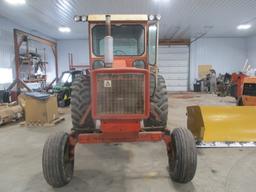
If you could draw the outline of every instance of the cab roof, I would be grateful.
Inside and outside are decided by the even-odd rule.
[[[110,14],[111,18],[111,21],[148,21],[148,15],[144,14],[137,14],[139,15],[130,14],[124,15],[126,14],[117,15],[119,14]],[[107,14],[101,14],[99,15],[88,15],[87,21],[88,19],[89,23],[91,21],[105,21],[106,19],[106,15],[109,15]]]

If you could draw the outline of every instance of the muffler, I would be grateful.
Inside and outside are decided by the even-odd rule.
[[[105,23],[106,29],[106,36],[104,38],[104,59],[105,67],[112,67],[113,59],[113,37],[111,35],[111,17],[110,15],[106,15],[106,19]]]

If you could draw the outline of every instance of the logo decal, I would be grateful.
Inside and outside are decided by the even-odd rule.
[[[104,87],[109,88],[113,85],[111,85],[111,80],[104,80]]]

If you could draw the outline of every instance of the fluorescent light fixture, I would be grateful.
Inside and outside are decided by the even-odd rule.
[[[156,3],[166,3],[170,2],[170,0],[152,0]]]
[[[238,25],[237,28],[239,30],[247,30],[251,28],[251,24],[240,24],[242,25]]]
[[[71,32],[71,29],[68,27],[59,27],[58,30],[63,33],[67,33]]]
[[[26,4],[26,0],[4,0],[8,3],[14,5],[22,5]]]

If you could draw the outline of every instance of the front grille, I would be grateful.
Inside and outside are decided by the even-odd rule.
[[[96,75],[97,85],[97,91],[96,112],[98,115],[109,114],[121,114],[119,115],[126,114],[144,114],[144,98],[145,94],[144,90],[145,86],[144,74],[137,74],[123,73],[119,74],[115,73],[99,73]]]
[[[256,84],[250,83],[245,83],[243,89],[243,95],[250,96],[256,96]]]

